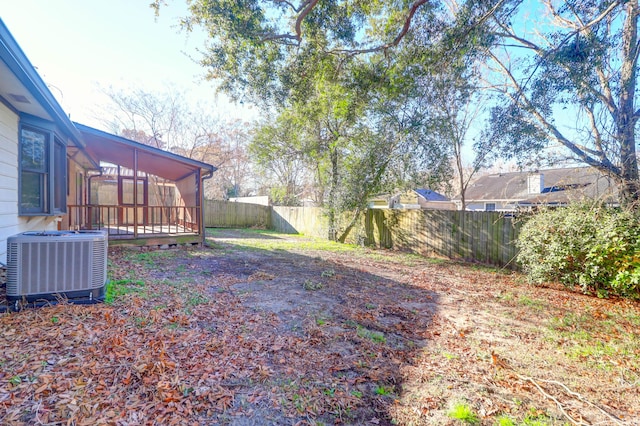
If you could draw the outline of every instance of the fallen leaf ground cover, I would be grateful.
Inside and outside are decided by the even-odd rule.
[[[60,305],[0,315],[0,424],[214,424],[247,425],[343,424],[414,425],[478,424],[495,425],[640,424],[640,307],[637,302],[599,299],[553,287],[531,287],[517,274],[471,265],[259,231],[211,230],[209,247],[148,252],[110,248],[108,273],[113,281],[108,304],[88,306]]]

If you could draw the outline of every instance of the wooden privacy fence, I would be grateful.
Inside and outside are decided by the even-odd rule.
[[[498,212],[469,212],[441,210],[414,210],[370,209],[364,214],[360,223],[353,228],[347,241],[378,247],[409,251],[425,255],[432,255],[462,259],[500,266],[505,266],[516,269],[515,258],[517,249],[514,243],[519,235],[521,223]],[[327,220],[320,208],[298,207],[266,206],[218,201],[206,201],[205,206],[205,223],[207,227],[244,227],[261,226],[284,233],[300,233],[317,237],[328,238],[328,229]]]
[[[318,207],[296,207],[272,206],[271,223],[270,229],[280,232],[287,233],[300,233],[306,235],[323,238],[328,238],[328,224],[327,219],[323,213],[323,209]]]
[[[365,244],[380,247],[411,251],[424,255],[436,255],[451,258],[458,258],[517,269],[514,258],[517,254],[517,249],[514,243],[517,239],[521,223],[498,212],[470,212],[439,210],[406,210],[376,209],[366,211],[364,223]]]
[[[213,200],[205,200],[204,210],[205,224],[206,227],[220,227],[225,228],[240,227],[270,227],[271,221],[271,207],[261,205],[244,203]]]

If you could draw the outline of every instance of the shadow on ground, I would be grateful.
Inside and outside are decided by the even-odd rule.
[[[234,424],[292,424],[310,420],[334,423],[359,424],[370,421],[376,424],[392,424],[388,409],[397,399],[402,387],[400,370],[411,362],[429,338],[429,325],[438,303],[436,293],[403,283],[403,268],[371,271],[364,259],[325,251],[297,253],[290,251],[253,248],[238,244],[238,240],[254,237],[243,232],[228,230],[214,234],[213,248],[176,252],[170,263],[156,266],[150,275],[161,282],[184,280],[186,274],[205,288],[213,304],[224,304],[226,308],[220,317],[214,313],[198,325],[227,343],[236,334],[235,347],[218,348],[217,363],[232,360],[233,404],[225,413],[213,414],[206,421]],[[229,380],[220,380],[217,385],[228,386]]]

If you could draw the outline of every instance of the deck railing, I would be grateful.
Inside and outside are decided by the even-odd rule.
[[[133,238],[143,237],[147,235],[170,234],[197,234],[200,229],[199,225],[201,208],[197,206],[141,206],[137,207],[116,205],[68,205],[68,223],[69,229],[107,229],[110,237]]]

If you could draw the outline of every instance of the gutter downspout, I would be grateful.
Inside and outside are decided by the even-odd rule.
[[[204,246],[206,238],[206,229],[204,219],[205,218],[204,213],[204,181],[209,179],[213,177],[214,169],[207,174],[201,177],[200,181],[200,217],[201,239],[201,245]]]

